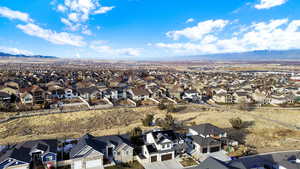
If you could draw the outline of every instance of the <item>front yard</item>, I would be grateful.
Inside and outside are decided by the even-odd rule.
[[[182,157],[180,161],[179,159],[179,163],[184,167],[188,167],[198,165],[198,163],[191,157],[183,157],[183,159]]]

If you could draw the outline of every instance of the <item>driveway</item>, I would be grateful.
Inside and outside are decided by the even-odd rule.
[[[147,169],[183,169],[183,168],[180,163],[175,160],[167,160],[169,161],[157,162],[145,164],[143,164],[144,168]]]

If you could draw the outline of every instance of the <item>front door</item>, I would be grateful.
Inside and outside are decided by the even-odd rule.
[[[108,155],[109,157],[113,156],[113,147],[109,147],[108,150]]]

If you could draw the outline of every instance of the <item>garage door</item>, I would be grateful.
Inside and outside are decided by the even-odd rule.
[[[211,153],[216,152],[217,152],[221,149],[218,147],[211,147],[210,150]]]
[[[82,169],[82,161],[75,161],[74,164],[74,169]]]
[[[157,156],[151,156],[151,162],[156,162],[157,160]]]
[[[172,158],[172,154],[164,154],[166,155],[162,155],[161,158],[162,161],[171,160]]]
[[[98,160],[94,160],[86,161],[86,168],[98,168],[102,166],[101,160],[100,159]]]

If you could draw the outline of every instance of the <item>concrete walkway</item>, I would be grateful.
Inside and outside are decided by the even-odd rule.
[[[146,169],[183,169],[182,165],[178,162],[175,160],[170,160],[166,161],[158,162],[143,164],[143,167]]]

